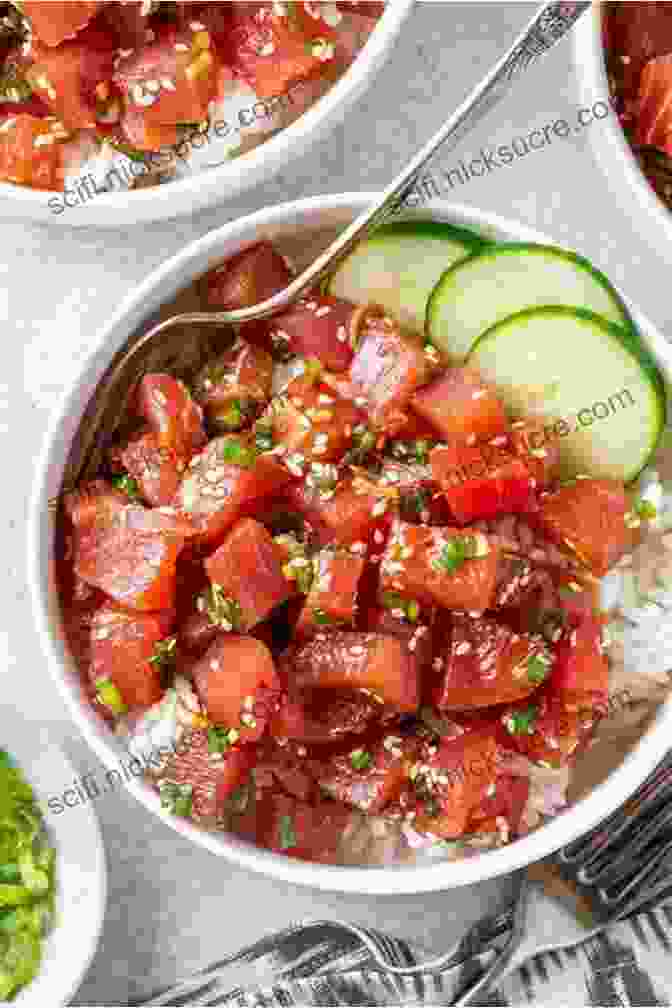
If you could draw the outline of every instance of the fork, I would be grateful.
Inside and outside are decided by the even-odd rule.
[[[406,966],[397,965],[409,958],[399,954],[399,942],[357,925],[338,921],[310,921],[301,930],[337,928],[355,939],[342,964],[333,970],[341,977],[358,978],[367,986],[372,969],[399,978],[438,975],[462,974],[474,957],[490,959],[489,965],[468,980],[451,1001],[440,1003],[465,1008],[533,957],[550,950],[571,948],[604,930],[608,925],[654,905],[672,894],[672,875],[666,872],[668,856],[672,855],[672,752],[625,804],[590,832],[565,847],[545,861],[531,866],[521,874],[517,896],[512,906],[497,917],[476,923],[453,947],[442,955]],[[239,983],[230,990],[230,968],[237,961],[255,965],[254,949],[229,958],[136,1004],[149,1006],[170,1005],[211,1005],[227,1003],[243,990]],[[274,979],[278,983],[320,973],[318,951],[313,958],[307,951],[305,960]],[[291,929],[275,940],[295,935],[298,929]],[[250,977],[250,986],[259,987],[258,978]],[[503,936],[506,940],[498,951],[498,944]],[[258,944],[270,947],[271,939]]]
[[[80,430],[75,457],[68,462],[65,486],[75,486],[83,479],[92,478],[99,468],[106,444],[103,434],[111,429],[110,414],[117,416],[129,389],[143,372],[143,366],[152,355],[160,354],[161,337],[174,326],[225,327],[271,316],[283,310],[326,277],[357,245],[402,208],[413,194],[424,167],[441,146],[451,151],[510,89],[512,82],[566,35],[578,19],[591,5],[589,0],[583,2],[545,3],[540,6],[527,26],[512,45],[431,138],[409,162],[375,202],[356,218],[314,261],[285,288],[270,298],[250,307],[228,312],[184,312],[167,318],[153,326],[120,353],[98,386],[94,401],[87,412],[86,430]]]

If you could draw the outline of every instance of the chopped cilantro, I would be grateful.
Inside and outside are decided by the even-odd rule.
[[[139,500],[141,496],[139,485],[137,481],[127,473],[113,477],[112,482],[115,488],[126,494],[132,500]]]
[[[362,771],[369,769],[372,763],[372,757],[370,753],[363,749],[358,749],[351,752],[350,757],[353,770]]]
[[[106,706],[114,715],[121,715],[126,713],[128,708],[124,702],[119,690],[109,678],[100,678],[95,681],[96,692],[96,696],[101,705]]]
[[[297,839],[292,818],[288,815],[282,815],[279,820],[280,836],[280,847],[283,851],[297,846]]]
[[[505,726],[508,732],[513,735],[533,734],[536,720],[538,713],[538,708],[535,704],[528,707],[514,712],[505,719]]]
[[[544,682],[547,676],[549,666],[549,662],[547,657],[540,655],[531,655],[527,660],[527,671],[528,679],[531,683],[538,684]]]

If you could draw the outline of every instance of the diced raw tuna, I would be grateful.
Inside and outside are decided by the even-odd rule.
[[[144,417],[150,427],[158,436],[161,445],[174,454],[177,459],[189,461],[195,452],[205,443],[206,437],[202,422],[202,412],[183,383],[166,374],[148,374],[143,377],[139,384],[137,396],[137,406],[139,414]]]
[[[534,506],[536,482],[522,459],[501,450],[501,448],[477,444],[471,445],[455,440],[445,445],[436,447],[431,454],[431,464],[434,477],[441,487],[451,511],[457,521],[466,523],[470,521],[493,518],[501,514],[518,513],[527,511]]]
[[[598,577],[605,575],[636,544],[638,520],[631,510],[623,485],[615,480],[585,478],[577,481],[541,496],[539,520],[544,531],[555,543],[568,549]]]
[[[273,371],[273,360],[268,351],[240,339],[233,347],[207,365],[199,377],[197,384],[199,398],[211,426],[216,432],[225,433],[238,430],[249,425],[256,417],[271,394]]]
[[[211,722],[226,729],[236,729],[242,742],[252,742],[261,737],[278,701],[279,693],[279,682],[271,653],[263,643],[251,637],[223,633],[211,646],[203,657],[191,669],[198,694]]]
[[[442,664],[442,681],[434,696],[434,702],[439,710],[471,710],[521,700],[536,691],[550,676],[554,658],[542,636],[538,635],[518,634],[491,619],[455,615],[452,621],[450,641],[439,657]]]
[[[451,609],[480,613],[491,606],[496,590],[500,549],[478,530],[418,525],[398,521],[386,546],[380,569],[382,591],[399,591],[421,601]]]
[[[292,479],[289,473],[274,457],[267,455],[257,456],[250,437],[232,435],[213,439],[192,461],[175,498],[174,505],[190,517],[204,542],[216,541],[229,527],[249,509],[266,497],[282,489]]]
[[[313,558],[314,574],[313,583],[301,615],[297,629],[301,634],[321,626],[329,626],[353,623],[356,615],[359,582],[365,568],[365,557],[347,550],[326,548],[321,551]]]
[[[368,405],[369,421],[373,427],[381,428],[405,422],[404,411],[413,393],[429,380],[439,361],[438,354],[428,356],[418,334],[403,331],[381,308],[369,307],[362,310],[360,316],[351,322],[356,334],[356,352],[350,367],[350,379],[358,401],[359,397]]]
[[[382,634],[340,630],[331,630],[314,636],[290,652],[289,660],[291,664],[290,697],[294,699],[307,689],[369,689],[384,702],[394,706],[403,711],[415,711],[419,701],[419,686],[413,665],[408,659],[407,651],[397,639]]]
[[[342,372],[347,370],[352,360],[353,354],[352,346],[355,336],[352,326],[353,317],[357,319],[361,310],[351,303],[332,296],[316,294],[300,300],[288,311],[274,317],[271,324],[270,337],[274,345],[283,346],[292,352],[308,358],[317,358],[329,371]]]
[[[290,585],[282,570],[282,555],[265,526],[250,518],[241,518],[228,532],[221,546],[205,560],[205,568],[212,584],[217,586],[227,598],[234,600],[240,611],[240,630],[248,631],[266,618],[272,610],[290,597]]]
[[[554,695],[549,686],[539,694],[508,709],[499,717],[504,730],[501,739],[503,745],[524,755],[533,761],[546,766],[559,767],[567,764],[590,738],[596,721],[595,715],[588,710],[578,711],[567,710],[559,697]]]
[[[130,503],[103,481],[97,481],[68,496],[66,508],[74,527],[74,569],[83,580],[99,588],[126,608],[152,611],[172,609],[175,598],[176,560],[184,545],[195,533],[194,525],[169,510],[152,510]]]
[[[88,24],[102,5],[98,0],[66,0],[62,3],[57,0],[24,0],[22,7],[25,16],[29,18],[35,35],[47,46],[57,46],[65,40],[72,38]]]
[[[492,389],[474,368],[457,367],[449,369],[416,393],[412,401],[413,408],[428,422],[439,431],[443,438],[465,441],[486,440],[505,434],[509,428],[505,408]]]
[[[161,677],[159,664],[152,661],[157,643],[166,637],[169,632],[173,616],[171,612],[150,614],[128,612],[108,603],[97,610],[91,622],[90,639],[90,652],[91,656],[90,677],[94,684],[110,681],[119,692],[123,703],[130,708],[150,706],[160,700],[162,693]]]
[[[369,814],[379,813],[391,802],[398,798],[407,779],[410,767],[416,760],[420,741],[413,737],[405,738],[390,733],[373,742],[365,740],[347,752],[337,755],[326,761],[319,779],[320,786],[327,795],[343,804],[352,806]]]

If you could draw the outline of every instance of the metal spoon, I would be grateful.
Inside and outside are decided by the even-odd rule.
[[[104,456],[105,446],[118,425],[134,382],[166,352],[166,357],[176,355],[169,342],[157,339],[175,326],[228,326],[271,316],[285,309],[326,276],[348,255],[357,244],[401,209],[413,191],[425,166],[439,148],[454,149],[462,139],[508,91],[513,81],[566,34],[591,3],[583,2],[550,3],[541,5],[527,26],[509,49],[386,189],[379,200],[357,217],[316,259],[281,292],[252,307],[226,312],[185,312],[166,319],[153,326],[116,359],[99,384],[94,400],[87,411],[71,454],[64,480],[65,489],[74,486],[83,478],[92,478],[98,470]],[[206,339],[200,349],[208,350]]]

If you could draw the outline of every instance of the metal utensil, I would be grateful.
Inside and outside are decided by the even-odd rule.
[[[468,971],[484,960],[488,962],[449,1000],[440,1003],[465,1008],[533,957],[548,950],[569,949],[604,930],[608,924],[646,909],[672,894],[672,876],[665,870],[672,858],[672,832],[669,813],[663,816],[663,810],[672,808],[672,754],[668,756],[625,805],[589,833],[561,850],[552,858],[521,873],[518,892],[511,908],[496,918],[478,922],[454,946],[442,955],[409,965],[398,965],[409,958],[399,953],[399,943],[366,928],[339,921],[313,921],[304,925],[303,931],[339,929],[339,946],[344,947],[344,935],[352,935],[353,942],[338,968],[327,962],[323,971],[335,971],[335,979],[360,976],[363,987],[373,970],[398,978],[442,976],[442,986],[453,991]],[[255,956],[242,954],[220,962],[138,1004],[148,1005],[215,1004],[228,1003],[236,992],[242,996],[248,982],[255,991],[261,982]],[[539,881],[550,869],[552,879],[560,876],[571,881],[570,893],[578,890],[578,900],[557,899]],[[321,955],[305,939],[306,971],[298,968],[269,980],[281,986],[285,980],[313,974]],[[232,964],[243,959],[253,968],[247,982],[236,972],[236,988],[232,990]],[[610,868],[606,898],[603,872],[608,861]],[[576,912],[576,902],[584,910],[589,906],[591,914]]]
[[[298,276],[280,293],[252,307],[230,312],[184,312],[163,320],[143,334],[123,353],[119,355],[101,381],[83,423],[64,478],[64,487],[69,490],[83,478],[92,478],[99,468],[110,433],[116,427],[133,384],[146,370],[148,360],[160,358],[166,331],[177,326],[224,327],[270,316],[284,309],[331,272],[334,268],[354,247],[404,206],[427,163],[440,147],[454,148],[508,91],[512,83],[568,32],[591,2],[580,2],[543,4],[510,48],[385,190],[380,199],[360,215]]]

